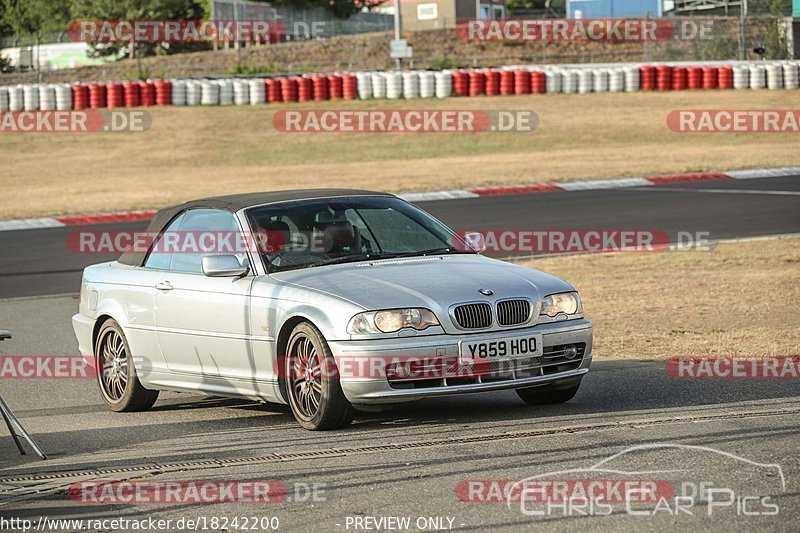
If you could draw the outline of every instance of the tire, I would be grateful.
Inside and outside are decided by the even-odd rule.
[[[299,425],[304,428],[312,431],[337,429],[350,425],[354,416],[354,409],[344,395],[335,372],[321,369],[336,369],[334,358],[321,332],[311,322],[302,322],[295,327],[288,340],[285,360],[286,368],[286,395],[293,414]]]
[[[579,389],[580,382],[567,388],[559,389],[555,389],[551,387],[536,387],[516,389],[518,396],[526,403],[530,405],[545,405],[565,403],[573,398]]]
[[[148,410],[154,405],[160,392],[146,389],[140,383],[133,362],[133,358],[123,331],[115,320],[109,319],[101,326],[95,345],[95,367],[102,398],[110,410],[117,412],[132,412]]]

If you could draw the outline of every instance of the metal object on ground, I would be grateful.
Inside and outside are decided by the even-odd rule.
[[[19,439],[20,436],[24,438],[39,457],[43,460],[47,459],[46,455],[35,442],[16,417],[0,394],[0,412],[18,449],[22,455],[27,455]],[[0,330],[0,341],[12,338],[11,332]]]

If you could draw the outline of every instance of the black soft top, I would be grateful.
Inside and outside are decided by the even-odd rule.
[[[165,230],[169,223],[181,213],[189,209],[202,208],[218,209],[234,213],[244,208],[266,204],[294,201],[342,197],[367,196],[382,196],[393,197],[391,194],[366,190],[348,189],[301,189],[280,191],[247,193],[234,195],[218,196],[189,201],[179,205],[165,208],[157,212],[151,221],[146,231],[149,234],[158,234]],[[145,253],[131,251],[122,254],[118,260],[119,263],[134,266],[143,266],[146,257]]]

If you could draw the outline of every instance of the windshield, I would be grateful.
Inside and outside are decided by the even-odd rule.
[[[291,202],[248,209],[246,214],[253,232],[266,237],[259,249],[269,272],[375,259],[443,253],[473,253],[451,230],[423,211],[400,199],[389,197],[349,197],[309,201]]]

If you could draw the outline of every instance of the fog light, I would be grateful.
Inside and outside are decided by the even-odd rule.
[[[567,345],[564,349],[564,356],[565,358],[570,360],[576,357],[578,352],[577,347],[574,345]]]

